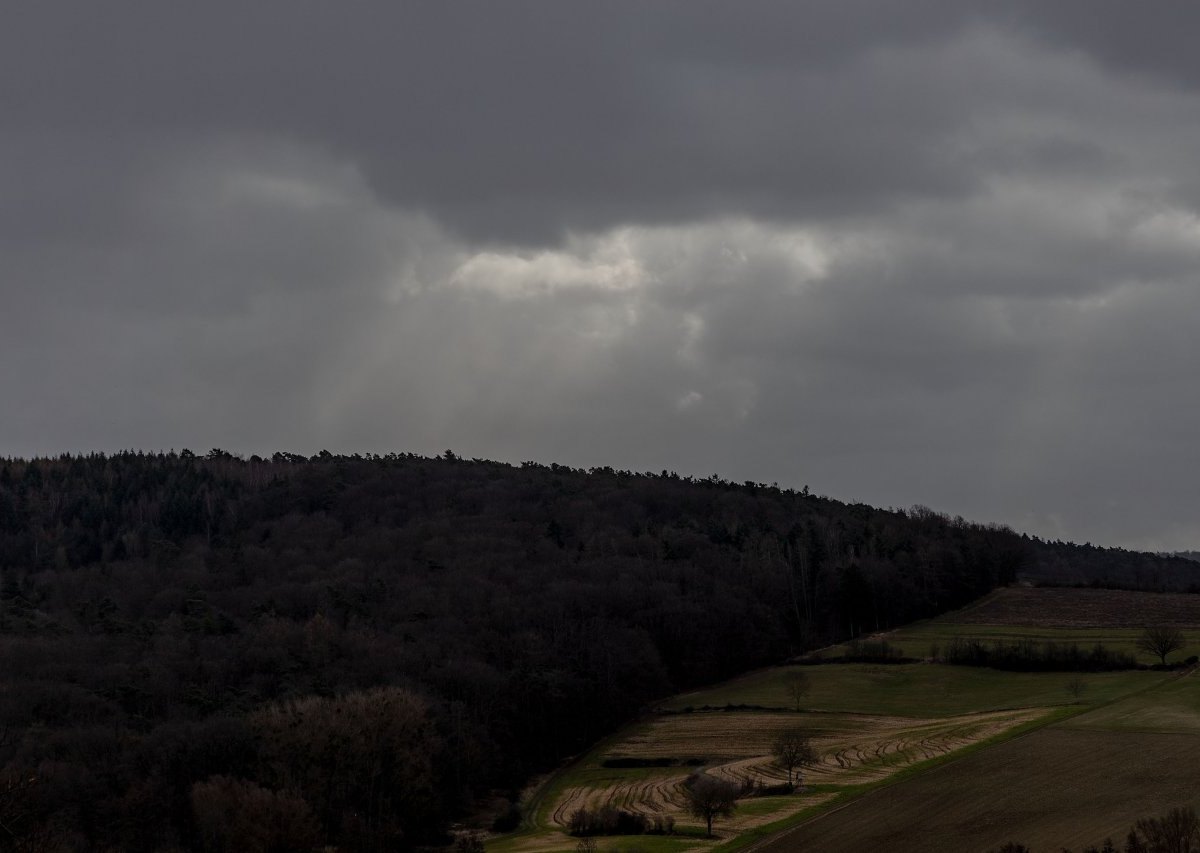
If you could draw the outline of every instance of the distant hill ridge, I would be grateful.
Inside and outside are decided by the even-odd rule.
[[[1088,543],[1082,545],[1032,538],[1029,563],[1021,574],[1022,579],[1046,585],[1087,586],[1155,592],[1200,592],[1200,567],[1195,559],[1182,554],[1157,554],[1096,546]]]

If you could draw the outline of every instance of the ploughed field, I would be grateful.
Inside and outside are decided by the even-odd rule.
[[[1158,658],[1137,648],[1137,639],[1145,625],[1159,624],[1177,627],[1200,638],[1200,595],[1176,593],[1153,593],[1097,589],[1043,588],[1016,587],[999,590],[970,606],[932,620],[917,623],[883,634],[894,652],[906,657],[922,659],[939,655],[956,638],[988,642],[1026,640],[1076,644],[1085,650],[1099,643],[1112,650],[1134,656],[1140,664],[1157,664]],[[1184,653],[1200,653],[1200,642]],[[845,647],[837,647],[832,654],[840,654]]]
[[[948,625],[999,625],[1029,627],[1130,629],[1137,630],[1153,622],[1184,628],[1200,628],[1200,595],[1177,593],[1158,593],[1097,589],[1048,588],[1014,587],[997,591],[973,605],[942,617],[938,621]]]
[[[1152,689],[975,753],[894,786],[868,793],[841,809],[826,813],[756,848],[761,853],[820,850],[826,853],[856,853],[869,850],[982,853],[1011,840],[1043,852],[1099,844],[1108,836],[1120,847],[1130,826],[1139,818],[1158,815],[1175,806],[1200,807],[1200,677],[1188,674]]]
[[[1200,759],[1200,679],[1187,672],[1136,670],[1099,673],[1011,672],[930,662],[873,664],[838,662],[841,648],[828,650],[820,663],[795,664],[757,671],[701,691],[676,695],[531,791],[522,831],[488,840],[492,853],[575,850],[578,840],[567,833],[573,812],[607,805],[676,827],[672,835],[597,837],[598,851],[670,852],[703,848],[846,851],[988,850],[1012,839],[1046,849],[1100,843],[1106,835],[1122,836],[1134,820],[1200,798]],[[995,593],[966,609],[882,635],[907,657],[929,658],[918,649],[963,638],[1012,640],[1030,638],[1104,645],[1134,652],[1139,624],[1169,623],[1200,635],[1200,596],[1081,590],[1013,588]],[[766,796],[744,796],[735,815],[715,822],[713,839],[705,838],[703,823],[687,812],[682,786],[693,772],[769,789]],[[798,729],[810,738],[819,760],[803,770],[803,785],[791,795],[770,789],[787,780],[771,749],[779,733]],[[798,699],[790,690],[796,672],[803,672],[807,687]]]

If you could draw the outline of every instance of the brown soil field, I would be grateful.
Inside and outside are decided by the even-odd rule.
[[[804,771],[805,782],[843,785],[877,781],[912,763],[937,757],[995,735],[1045,713],[1039,708],[925,720],[880,716],[840,714],[807,714],[802,717],[821,759],[819,764]],[[740,783],[749,779],[769,785],[785,781],[786,776],[770,756],[771,743],[781,731],[798,727],[795,713],[731,713],[683,714],[659,718],[613,747],[605,757],[674,758],[703,757],[707,763],[704,772]],[[567,827],[571,814],[583,805],[593,809],[606,804],[651,816],[670,816],[687,823],[681,787],[694,768],[675,767],[626,774],[616,771],[604,783],[576,785],[565,789],[553,808],[550,822],[557,827]],[[777,810],[727,823],[727,830],[740,831],[829,798],[808,796],[783,798]]]
[[[697,819],[688,815],[681,788],[687,775],[626,781],[607,789],[570,787],[557,803],[551,818],[552,825],[565,832],[572,814],[581,807],[597,808],[609,803],[623,810],[644,814],[652,818],[671,816],[680,826],[697,823]],[[731,818],[721,820],[715,832],[718,837],[728,837],[793,813],[798,809],[819,805],[835,797],[834,793],[810,793],[772,798],[770,810],[764,811],[741,809]],[[739,800],[739,808],[755,800]]]
[[[740,712],[681,714],[661,717],[612,747],[605,757],[674,758],[702,758],[713,773],[761,778],[768,784],[783,778],[770,757],[773,742],[782,731],[800,728],[810,735],[822,762],[808,771],[811,782],[847,784],[871,781],[902,766],[935,757],[989,737],[1046,713],[1037,708],[926,719],[861,714]],[[739,767],[737,773],[724,768]]]
[[[853,802],[750,849],[758,853],[817,851],[824,853],[864,853],[887,850],[891,853],[983,853],[1012,839],[1042,852],[1097,844],[1111,836],[1119,845],[1131,825],[1140,817],[1158,815],[1177,805],[1200,806],[1200,737],[1182,734],[1093,732],[1055,727],[1038,731],[934,769],[901,784],[878,789]]]
[[[1035,627],[1136,629],[1151,624],[1166,624],[1181,627],[1200,627],[1200,595],[1176,593],[1157,593],[1091,589],[1013,587],[998,591],[977,604],[942,617],[937,621],[945,623]]]

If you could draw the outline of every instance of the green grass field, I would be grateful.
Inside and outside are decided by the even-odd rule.
[[[1030,639],[1040,642],[1075,643],[1086,650],[1100,643],[1109,649],[1133,655],[1140,663],[1149,664],[1159,663],[1158,658],[1140,651],[1135,647],[1140,630],[1124,628],[1064,628],[1004,626],[927,621],[887,633],[884,638],[905,657],[928,658],[943,650],[955,638],[1010,642],[1021,639]],[[1170,655],[1169,661],[1180,660],[1193,652],[1187,649]],[[827,652],[828,656],[837,656],[846,650],[843,645]],[[1200,644],[1195,649],[1200,652]]]
[[[1066,725],[1072,728],[1121,732],[1156,732],[1190,734],[1200,734],[1200,676],[1190,675],[1173,681],[1158,688],[1100,708],[1074,718]]]
[[[693,850],[706,844],[699,829],[700,835],[690,833],[667,836],[661,835],[623,836],[596,839],[598,853],[679,853],[686,850]],[[578,840],[557,833],[557,838],[550,839],[526,835],[507,836],[488,841],[486,847],[488,853],[516,853],[528,850],[543,850],[547,853],[573,853]]]

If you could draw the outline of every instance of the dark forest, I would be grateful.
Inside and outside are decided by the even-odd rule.
[[[761,484],[618,471],[408,455],[238,457],[216,449],[207,455],[130,453],[0,461],[0,825],[0,850],[288,850],[326,845],[348,850],[390,850],[444,842],[448,826],[485,799],[516,798],[523,784],[627,721],[655,699],[842,640],[956,608],[1023,574],[1053,576],[1087,565],[1092,577],[1169,576],[1173,561],[1126,552],[1038,542],[999,526],[969,523],[925,509],[883,510]]]

